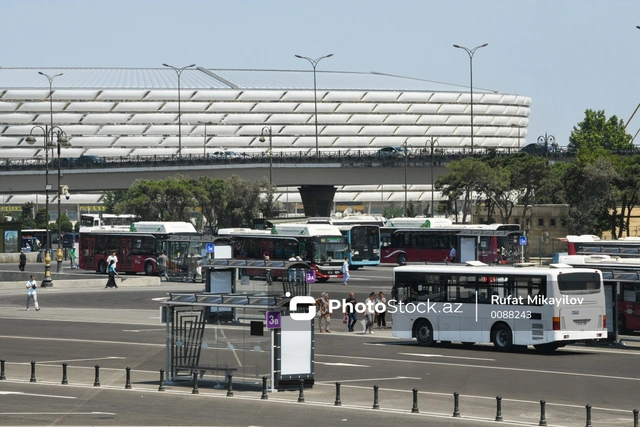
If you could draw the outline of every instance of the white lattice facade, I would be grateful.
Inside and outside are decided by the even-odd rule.
[[[176,155],[180,146],[183,155],[202,155],[205,147],[208,152],[221,148],[250,153],[268,150],[268,143],[258,141],[264,126],[271,126],[273,153],[284,152],[316,153],[315,109],[312,71],[220,70],[201,68],[185,70],[181,77],[181,145],[179,141],[177,75],[172,69],[60,69],[0,68],[0,158],[31,158],[44,156],[43,143],[28,145],[25,140],[35,125],[47,125],[51,123],[50,107],[53,111],[53,123],[68,134],[71,148],[63,150],[62,157],[77,157],[82,154],[109,157],[145,155]],[[386,146],[408,145],[413,149],[423,149],[433,136],[441,148],[471,148],[470,93],[467,87],[451,87],[444,84],[370,73],[323,72],[317,71],[318,146],[321,152],[373,151]],[[518,148],[526,138],[531,99],[525,96],[496,93],[474,88],[474,148]],[[38,71],[51,75],[64,73],[53,80],[53,98],[49,99],[49,82]],[[43,132],[34,130],[36,137]]]

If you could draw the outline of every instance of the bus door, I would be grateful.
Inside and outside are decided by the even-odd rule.
[[[262,240],[260,243],[260,253],[264,260],[268,256],[270,260],[275,260],[274,245],[273,241],[267,240]],[[270,281],[270,277],[267,277],[267,270],[247,270],[248,275],[264,275],[268,278],[266,279]],[[278,275],[278,269],[271,272],[271,277],[277,277]]]
[[[472,236],[461,236],[460,241],[458,257],[458,262],[463,263],[469,261],[473,261],[477,260],[476,237]]]
[[[84,246],[80,255],[80,263],[81,267],[93,269],[97,268],[95,257],[95,238],[93,237],[91,238],[85,238],[83,244],[84,242]]]
[[[118,260],[119,267],[120,267],[126,270],[131,270],[132,266],[132,257],[133,239],[128,237],[126,238],[123,237],[121,240],[121,259]]]

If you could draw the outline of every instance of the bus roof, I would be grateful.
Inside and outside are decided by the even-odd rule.
[[[328,224],[275,224],[271,230],[271,234],[287,236],[342,236],[342,234],[338,228],[338,227]]]
[[[567,235],[566,238],[568,242],[591,242],[598,241],[602,240],[597,236],[593,235]]]
[[[419,217],[415,217],[409,218],[402,217],[400,218],[393,218],[386,221],[385,226],[388,227],[419,227],[432,228],[437,227],[452,226],[453,222],[446,218]]]
[[[131,232],[160,233],[198,233],[192,223],[188,222],[153,222],[135,222],[131,224],[130,229]]]
[[[458,264],[436,264],[432,265],[411,265],[395,267],[393,272],[405,272],[432,273],[436,274],[441,273],[455,273],[489,275],[499,273],[499,274],[522,275],[531,275],[531,273],[556,275],[560,273],[585,272],[592,272],[598,270],[595,268],[575,268],[569,265],[543,266],[534,266],[520,267],[517,265],[486,265],[482,266]]]
[[[593,266],[593,268],[606,267],[626,267],[630,268],[634,267],[640,269],[640,258],[628,258],[612,257],[608,255],[601,255],[560,255],[558,261],[570,265]]]

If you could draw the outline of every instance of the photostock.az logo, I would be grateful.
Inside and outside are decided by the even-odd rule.
[[[310,296],[296,296],[291,299],[290,304],[290,315],[291,319],[296,320],[310,320],[314,318],[316,314],[315,299]],[[303,306],[308,306],[310,312],[306,313],[297,313],[298,305]]]

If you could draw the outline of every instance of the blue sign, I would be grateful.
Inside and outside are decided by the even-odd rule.
[[[266,328],[269,329],[277,329],[281,327],[281,312],[277,311],[278,312],[268,311],[266,313]]]
[[[215,247],[214,243],[206,243],[206,253],[214,253],[215,251]]]
[[[519,244],[522,246],[526,246],[527,244],[527,237],[525,236],[520,236],[519,240]]]
[[[306,273],[306,282],[309,283],[315,283],[316,281],[316,274],[315,270],[307,270]]]

